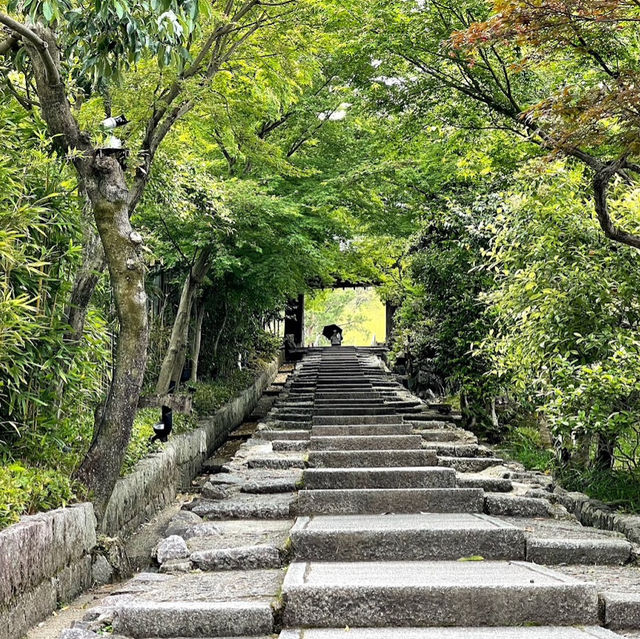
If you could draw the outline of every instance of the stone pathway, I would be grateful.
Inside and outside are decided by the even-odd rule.
[[[352,639],[605,639],[620,636],[598,626],[605,621],[612,627],[640,628],[640,572],[633,563],[636,549],[622,536],[582,527],[544,497],[545,485],[527,486],[529,475],[506,477],[504,463],[457,425],[455,416],[434,413],[387,375],[380,361],[366,349],[342,347],[312,350],[279,387],[276,403],[263,422],[226,465],[211,459],[212,474],[202,477],[199,493],[170,523],[157,549],[158,572],[144,572],[117,588],[72,629],[64,631],[62,639],[91,639],[106,629],[121,638],[265,637],[280,632],[280,639],[333,639],[347,635]]]

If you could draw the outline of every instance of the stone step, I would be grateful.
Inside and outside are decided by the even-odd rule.
[[[422,440],[420,436],[412,435],[377,435],[369,436],[363,435],[341,436],[316,436],[313,432],[310,441],[310,449],[320,451],[373,450],[421,450]]]
[[[513,483],[509,480],[500,478],[486,477],[481,475],[473,476],[467,476],[463,474],[457,478],[457,486],[461,488],[480,488],[488,492],[494,492],[507,493],[513,491]]]
[[[410,424],[363,424],[361,425],[345,425],[339,426],[333,425],[316,425],[312,426],[311,433],[315,436],[350,436],[361,435],[365,436],[380,435],[408,435],[413,433]]]
[[[475,627],[403,628],[349,628],[348,639],[620,639],[620,635],[598,626],[577,627],[540,626],[538,627]],[[345,639],[345,628],[313,628],[309,629],[285,629],[279,634],[279,639]]]
[[[412,426],[412,431],[414,434],[418,434],[422,437],[424,441],[438,443],[438,442],[447,443],[461,441],[467,444],[467,436],[464,430],[454,430],[432,429],[427,430],[421,429],[417,429]],[[407,420],[410,424],[410,419]]]
[[[347,415],[343,416],[313,416],[313,425],[338,425],[378,423],[403,423],[403,418],[395,415]]]
[[[625,539],[611,539],[597,538],[587,539],[543,538],[528,537],[526,559],[536,563],[549,565],[568,564],[611,565],[621,565],[630,561],[632,556],[632,545]]]
[[[478,489],[424,488],[402,489],[340,489],[318,490],[301,490],[298,494],[297,512],[301,515],[330,514],[420,513],[425,512],[441,513],[452,512],[482,512],[484,503],[484,492]]]
[[[359,515],[299,517],[290,532],[296,560],[371,561],[457,560],[474,556],[481,556],[485,559],[500,559],[521,560],[525,558],[525,534],[523,530],[497,519],[479,514],[398,514],[382,516]]]
[[[598,596],[594,586],[537,566],[520,562],[482,561],[457,562],[332,562],[328,563],[296,562],[290,565],[283,586],[284,610],[283,625],[291,627],[330,627],[445,626],[592,625],[598,623]]]
[[[294,440],[290,439],[282,440],[272,440],[272,449],[274,452],[291,451],[302,451],[306,450],[309,446],[310,442],[308,438],[306,439]]]
[[[435,467],[401,467],[379,468],[353,468],[349,469],[339,468],[319,468],[307,469],[303,476],[303,484],[306,489],[383,488],[435,488],[456,487],[456,481],[455,471],[451,469]]]
[[[322,392],[316,392],[315,397],[316,401],[341,401],[378,399],[382,399],[382,394],[374,391],[366,392],[334,392],[324,391]]]
[[[278,440],[296,440],[309,439],[311,430],[259,430],[253,435],[257,438],[269,441]]]
[[[460,457],[438,456],[439,465],[455,468],[459,472],[477,473],[493,466],[500,465],[504,462],[499,458],[465,457]]]
[[[424,444],[424,448],[435,451],[438,456],[447,457],[469,458],[476,457],[488,458],[493,456],[493,450],[475,444],[461,443],[439,443],[431,442]]]
[[[383,407],[369,407],[355,406],[353,407],[348,407],[314,408],[313,411],[314,416],[343,416],[362,415],[377,416],[394,415],[397,409],[381,406]]]
[[[223,637],[245,635],[252,636],[272,634],[274,628],[273,603],[280,587],[282,576],[281,570],[253,570],[251,571],[225,571],[217,573],[169,574],[141,573],[125,585],[121,592],[115,591],[112,596],[106,598],[97,610],[113,618],[112,627],[114,634],[129,636],[139,639],[160,637],[167,638]]]
[[[328,468],[382,467],[429,466],[438,466],[437,456],[432,451],[420,450],[374,450],[366,451],[310,451],[308,459],[309,466],[313,467]]]

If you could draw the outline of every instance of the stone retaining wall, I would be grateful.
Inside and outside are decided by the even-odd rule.
[[[55,610],[59,603],[69,601],[92,585],[92,552],[96,546],[96,522],[92,503],[85,503],[22,518],[20,522],[0,532],[0,639],[18,639],[30,628]],[[131,474],[118,480],[98,533],[113,537],[127,535],[173,500],[180,489],[187,487],[200,470],[204,461],[224,442],[230,431],[239,425],[253,410],[264,390],[274,378],[283,359],[279,358],[268,366],[251,386],[213,415],[201,420],[198,429],[171,439],[162,451],[140,461]]]
[[[251,412],[265,389],[274,378],[281,363],[280,358],[270,364],[259,376],[254,384],[214,414],[201,420],[198,428],[191,432],[172,438],[162,451],[139,462],[132,473],[118,481],[107,507],[99,532],[112,537],[126,535],[174,500],[177,492],[182,488],[187,488],[211,453],[224,442],[230,431],[239,425]]]
[[[0,532],[0,639],[18,639],[31,627],[55,610],[59,601],[69,601],[91,585],[91,552],[96,543],[96,523],[92,504],[84,503],[31,516],[23,517],[20,522]]]

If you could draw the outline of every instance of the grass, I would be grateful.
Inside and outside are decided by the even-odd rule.
[[[592,498],[605,502],[611,506],[627,512],[640,512],[640,471],[616,470],[601,470],[593,468],[588,470],[568,469],[559,469],[556,473],[556,477],[562,486],[567,490],[583,492]]]
[[[539,431],[535,428],[527,426],[520,426],[510,430],[506,440],[502,447],[507,456],[523,464],[527,469],[545,472],[549,472],[553,469],[555,461],[555,454],[553,450],[546,447],[543,442]]]

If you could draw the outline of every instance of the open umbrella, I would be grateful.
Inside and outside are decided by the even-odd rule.
[[[335,324],[331,324],[324,327],[322,333],[327,339],[330,339],[334,332],[336,331],[340,333],[342,333],[342,331],[341,327]]]

